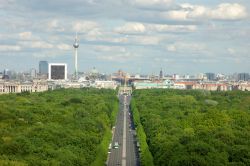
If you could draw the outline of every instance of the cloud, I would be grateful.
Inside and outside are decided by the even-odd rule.
[[[151,31],[162,32],[191,32],[197,30],[197,26],[195,25],[175,25],[159,24],[147,24],[147,29]]]
[[[214,8],[210,8],[200,5],[194,5],[186,3],[180,5],[180,10],[173,10],[165,12],[164,11],[161,15],[163,18],[175,20],[184,20],[182,21],[189,20],[204,19],[223,20],[237,20],[246,18],[248,14],[247,13],[245,6],[242,5],[237,3],[223,3]]]
[[[54,48],[54,45],[50,43],[43,41],[27,41],[29,42],[25,41],[21,41],[17,43],[19,44],[19,45],[25,48],[37,48],[41,49]]]
[[[169,6],[173,3],[173,0],[130,0],[130,2],[133,6],[145,8],[165,8]]]
[[[203,44],[191,42],[176,42],[172,44],[166,46],[166,49],[171,52],[182,52],[180,53],[184,52],[186,53],[189,52],[200,52],[205,50],[206,46]]]
[[[124,47],[118,46],[111,46],[101,45],[97,45],[99,46],[94,46],[94,50],[98,52],[118,52],[122,53],[126,52],[126,49]]]
[[[168,51],[175,52],[177,50],[176,45],[172,44],[173,45],[168,45],[167,48]]]
[[[135,57],[138,57],[138,55],[130,52],[123,52],[125,53],[120,53],[112,55],[108,55],[104,56],[106,55],[102,56],[98,56],[98,59],[107,61],[120,62],[126,62],[132,60],[134,60]]]
[[[47,24],[47,26],[49,31],[54,31],[52,30],[56,31],[61,32],[65,31],[65,28],[61,25],[60,24],[58,20],[54,19],[52,20],[50,20]]]
[[[135,58],[139,56],[133,52],[133,53],[129,51],[129,50],[124,47],[120,46],[116,46],[102,45],[98,45],[93,47],[96,52],[100,52],[103,54],[99,56],[98,55],[98,59],[104,60],[106,61],[123,62],[133,60],[131,59]]]
[[[19,33],[19,35],[20,39],[24,40],[28,40],[31,39],[32,35],[32,32],[21,32],[23,33]]]
[[[97,22],[93,21],[77,21],[73,23],[73,30],[76,32],[84,33],[95,30],[99,28],[99,24]]]
[[[147,45],[158,45],[162,39],[161,37],[155,36],[136,36],[130,40],[131,45],[132,44]]]
[[[114,32],[124,34],[140,34],[162,32],[191,32],[196,30],[198,26],[194,25],[176,25],[160,24],[138,23],[140,22],[138,22],[128,22],[121,26],[114,29]]]
[[[178,20],[187,20],[188,11],[179,10],[176,10],[172,11],[164,12],[160,14],[163,18],[167,19]]]
[[[32,42],[30,46],[32,48],[36,48],[45,49],[51,48],[55,47],[51,44],[44,41],[34,41],[36,42]]]
[[[11,51],[9,52],[14,51],[20,51],[21,49],[21,47],[17,45],[0,45],[0,51],[6,52]]]
[[[215,10],[211,10],[209,16],[213,19],[231,20],[234,20],[246,18],[247,14],[246,8],[245,7],[241,5],[236,3],[232,4],[228,3],[222,3],[224,4],[220,4]]]
[[[120,27],[115,28],[115,30],[114,31],[119,33],[130,34],[135,34],[144,33],[146,30],[145,26],[141,23],[135,22],[129,22],[124,25]]]
[[[94,41],[101,40],[101,39],[103,36],[103,34],[99,28],[94,28],[96,29],[93,29],[89,31],[85,34],[84,38],[89,41]]]
[[[59,44],[58,43],[57,48],[64,51],[72,50],[73,46],[66,44],[61,43],[63,44]]]
[[[236,53],[235,49],[231,48],[228,48],[227,50],[229,54],[234,55]]]
[[[14,1],[15,0],[0,0],[0,9],[3,8],[9,7],[9,6],[13,5]]]

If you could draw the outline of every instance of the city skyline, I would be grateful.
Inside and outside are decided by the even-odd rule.
[[[106,0],[102,1],[96,0],[81,1],[77,0],[69,1],[63,0],[45,1],[41,3],[37,0],[32,1],[0,0],[1,17],[0,42],[0,71],[5,68],[22,71],[34,68],[38,69],[38,62],[44,60],[54,63],[67,63],[71,74],[74,70],[74,50],[72,45],[74,41],[74,36],[77,31],[81,46],[78,50],[78,63],[79,71],[88,71],[94,67],[105,73],[111,73],[119,69],[134,73],[159,73],[161,68],[166,73],[192,74],[210,72],[221,73],[250,72],[250,20],[249,16],[250,4],[243,0],[218,1],[200,2],[196,0],[133,0]]]

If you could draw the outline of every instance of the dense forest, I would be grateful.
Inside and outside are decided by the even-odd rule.
[[[66,90],[62,89],[60,90],[50,91],[42,93],[27,93],[4,95],[0,95],[0,165],[16,165],[20,166],[25,165],[37,166],[42,165],[63,165],[67,166],[72,165],[103,165],[106,160],[107,154],[107,150],[111,136],[110,128],[114,124],[118,108],[118,101],[115,91],[111,90],[81,89],[70,89]]]
[[[131,106],[137,128],[138,137],[141,144],[141,161],[142,165],[173,166],[221,166],[226,165],[237,166],[250,165],[250,92],[242,92],[238,91],[226,92],[193,91],[181,90],[136,90],[133,94],[133,98]]]

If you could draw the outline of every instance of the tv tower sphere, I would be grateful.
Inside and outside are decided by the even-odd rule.
[[[75,43],[73,45],[74,48],[78,48],[79,46],[79,42],[78,44],[77,39],[75,39]]]

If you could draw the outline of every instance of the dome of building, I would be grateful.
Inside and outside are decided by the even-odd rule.
[[[94,67],[91,71],[91,74],[98,74],[98,70]]]

